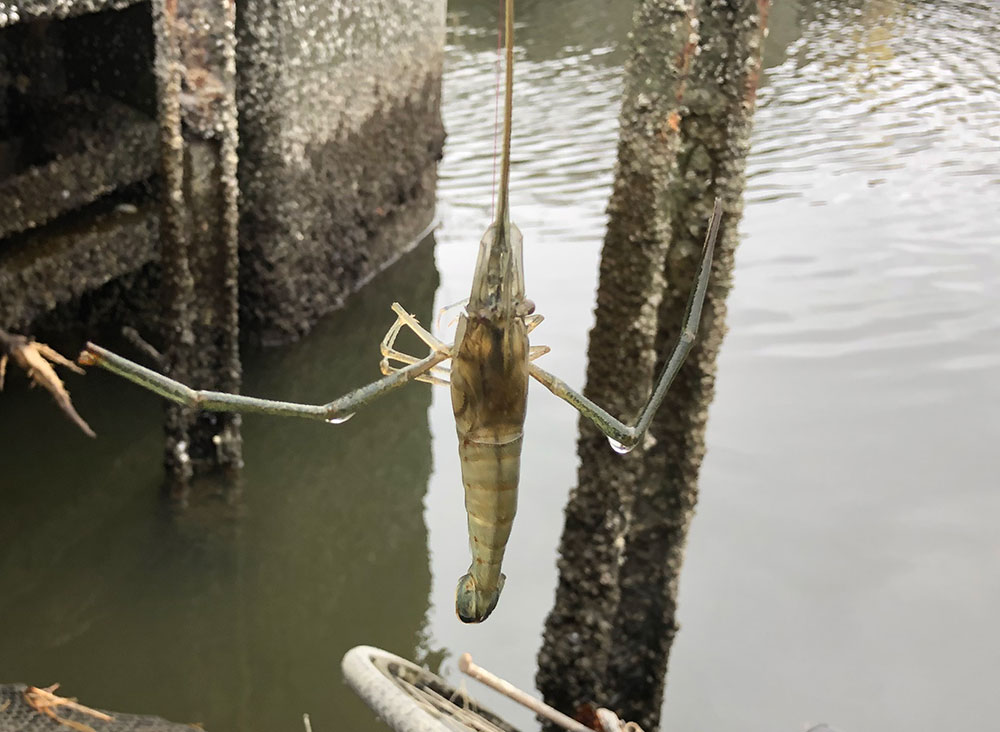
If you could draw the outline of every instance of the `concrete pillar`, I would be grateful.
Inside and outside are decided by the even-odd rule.
[[[237,132],[235,98],[235,7],[230,0],[153,0],[162,174],[161,256],[163,312],[164,369],[173,377],[194,387],[233,392],[239,391],[241,375],[238,347],[238,235]],[[165,464],[172,489],[182,494],[193,473],[214,468],[239,470],[241,457],[238,415],[197,413],[173,404],[167,406]]]
[[[252,338],[271,344],[292,341],[414,244],[433,217],[437,165],[444,139],[440,105],[446,0],[336,0],[304,4],[295,0],[244,0],[238,8],[241,211],[241,253],[242,323]]]

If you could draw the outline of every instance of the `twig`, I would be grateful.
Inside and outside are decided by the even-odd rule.
[[[570,732],[593,732],[593,730],[535,698],[506,681],[496,676],[475,664],[469,653],[465,653],[459,658],[458,665],[460,670],[464,673],[499,692]]]
[[[163,369],[166,363],[166,360],[162,353],[142,337],[137,330],[131,327],[126,326],[121,329],[122,334],[130,344],[149,358],[158,368]]]
[[[612,711],[603,707],[597,709],[595,714],[602,728],[603,732],[644,732],[637,722],[625,722],[621,719]]]

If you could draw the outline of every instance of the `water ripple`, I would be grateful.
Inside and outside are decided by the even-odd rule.
[[[995,518],[997,369],[1000,365],[1000,255],[996,227],[1000,180],[1000,54],[996,42],[1000,4],[957,0],[792,0],[775,4],[748,168],[746,207],[703,471],[699,514],[691,534],[683,581],[682,633],[672,650],[670,691],[664,727],[730,730],[792,729],[820,712],[875,729],[898,727],[929,732],[998,716],[984,643],[995,636],[992,608],[997,604]],[[633,5],[626,0],[523,3],[516,73],[512,211],[525,236],[529,293],[548,317],[538,341],[553,346],[544,366],[576,385],[582,384],[586,338],[615,154],[622,50],[603,36],[623,39]],[[505,608],[473,636],[456,627],[451,608],[456,557],[465,555],[454,446],[435,441],[435,470],[427,500],[436,596],[428,633],[440,646],[495,658],[502,676],[531,689],[541,624],[552,598],[554,552],[567,488],[576,479],[575,419],[558,400],[532,397],[526,434],[545,435],[525,442],[518,540],[509,548]],[[495,97],[495,18],[480,0],[456,1],[462,10],[448,49],[444,113],[450,136],[440,171],[439,306],[465,297],[479,237],[492,213]],[[454,431],[447,396],[434,398],[432,432]],[[948,641],[926,645],[927,627]],[[527,730],[534,721],[504,707]]]
[[[798,39],[789,45],[784,61],[768,71],[768,85],[762,90],[748,172],[748,226],[753,238],[741,253],[734,299],[753,301],[755,311],[774,311],[769,319],[753,318],[740,338],[768,337],[758,351],[793,358],[827,358],[852,353],[860,370],[866,354],[937,343],[976,352],[978,340],[993,334],[1000,305],[1000,253],[996,248],[995,212],[1000,201],[1000,157],[997,146],[1000,123],[1000,51],[991,34],[973,30],[1000,27],[1000,5],[961,1],[935,4],[886,0],[851,9],[831,2],[812,3]],[[993,357],[962,358],[944,348],[929,357],[937,369],[990,368]],[[773,207],[763,227],[754,227],[757,206]]]

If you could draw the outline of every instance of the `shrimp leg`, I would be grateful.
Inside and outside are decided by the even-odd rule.
[[[437,338],[421,326],[415,317],[407,312],[398,302],[394,302],[390,308],[397,314],[397,318],[404,323],[426,344],[434,351],[446,354],[451,357],[452,348]]]
[[[529,361],[533,361],[541,356],[545,355],[551,351],[551,347],[544,345],[537,346],[531,346],[529,350]]]
[[[717,198],[706,238],[703,257],[697,276],[696,283],[689,300],[680,338],[672,351],[651,395],[634,426],[627,425],[614,417],[591,400],[572,389],[561,380],[533,364],[529,364],[529,374],[557,396],[568,403],[593,422],[608,438],[617,443],[616,448],[625,451],[634,448],[648,429],[655,412],[662,402],[673,380],[679,371],[696,338],[711,270],[711,264],[721,216],[721,203]]]
[[[530,334],[544,320],[544,316],[540,314],[535,313],[526,316],[524,319],[526,328],[526,333]]]
[[[381,372],[385,375],[396,373],[399,369],[391,365],[389,361],[395,361],[406,364],[416,364],[420,359],[395,349],[394,344],[402,327],[406,325],[416,332],[419,337],[426,342],[433,342],[432,349],[438,352],[446,351],[449,358],[451,354],[451,346],[446,346],[420,327],[415,318],[407,313],[398,303],[393,303],[393,309],[397,314],[397,319],[393,325],[386,334],[380,345],[380,351],[383,358],[380,364]],[[449,385],[449,370],[445,368],[432,368],[426,373],[416,377],[417,381],[439,385]]]
[[[168,399],[183,405],[207,411],[258,413],[300,417],[335,422],[347,420],[358,409],[388,392],[430,371],[439,363],[449,357],[449,353],[435,352],[379,380],[352,391],[326,404],[316,405],[277,401],[213,391],[196,390],[88,342],[78,361],[81,365],[100,366]]]

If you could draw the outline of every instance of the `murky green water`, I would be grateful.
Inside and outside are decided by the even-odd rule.
[[[1000,54],[995,43],[1000,11],[991,2],[775,2],[749,171],[748,201],[702,481],[681,590],[681,629],[671,661],[664,729],[747,732],[798,729],[824,720],[846,731],[972,729],[1000,716],[995,686],[1000,656],[994,609],[1000,605],[1000,494],[996,492],[1000,430],[1000,242],[995,232],[1000,201]],[[209,730],[299,730],[301,712],[310,712],[315,730],[376,729],[371,716],[340,683],[339,658],[349,646],[366,642],[437,663],[455,679],[454,658],[464,651],[521,685],[531,687],[542,622],[552,600],[561,511],[576,472],[574,412],[539,388],[531,392],[520,510],[506,564],[508,583],[498,610],[484,626],[464,627],[453,617],[453,585],[468,563],[458,464],[447,392],[419,385],[404,389],[339,427],[247,417],[243,494],[234,505],[208,498],[181,517],[169,516],[158,500],[160,452],[158,401],[107,375],[93,372],[70,386],[101,439],[87,442],[16,381],[0,400],[0,680],[52,683],[98,706],[203,722]],[[528,291],[547,318],[535,340],[554,347],[545,367],[582,386],[607,194],[612,175],[622,54],[631,3],[574,1],[520,7],[512,206],[525,238]],[[496,19],[491,8],[469,1],[453,3],[444,100],[449,141],[441,171],[438,242],[422,248],[292,349],[247,354],[246,392],[304,400],[330,398],[377,374],[377,343],[392,320],[387,305],[396,298],[422,316],[465,297],[478,240],[491,214]],[[526,728],[531,717],[496,704]]]

